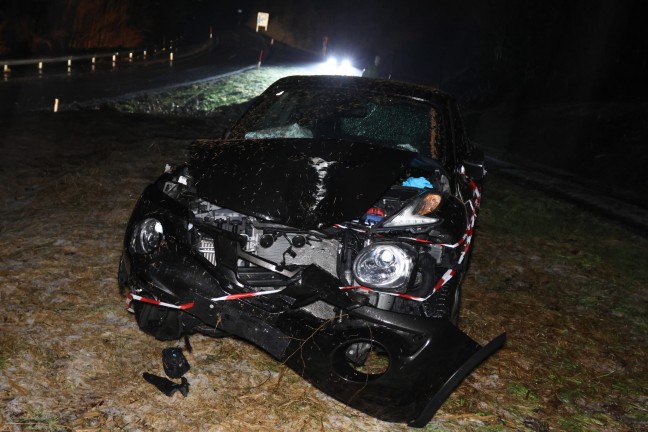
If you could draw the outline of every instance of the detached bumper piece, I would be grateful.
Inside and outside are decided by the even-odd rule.
[[[352,407],[384,421],[405,422],[414,427],[424,427],[432,418],[444,402],[465,377],[484,360],[504,345],[506,336],[502,334],[484,347],[480,346],[464,334],[450,325],[432,322],[419,328],[424,332],[418,334],[422,346],[412,352],[400,351],[408,346],[407,335],[396,335],[397,330],[407,332],[404,328],[370,324],[362,331],[354,332],[353,339],[343,339],[345,332],[341,330],[323,329],[316,334],[298,333],[297,337],[309,339],[288,357],[289,366],[324,392]],[[351,343],[368,343],[386,356],[388,362],[383,371],[376,374],[363,373],[352,365],[345,354]]]
[[[177,384],[170,380],[166,378],[145,372],[144,371],[143,377],[146,381],[155,386],[159,390],[167,396],[172,397],[176,392],[180,392],[184,397],[187,397],[190,385],[185,377],[181,377],[181,383]]]
[[[298,311],[285,313],[276,324],[291,340],[281,360],[321,390],[345,404],[382,420],[392,422],[404,422],[413,427],[424,427],[454,390],[479,364],[505,345],[506,333],[502,334],[483,347],[446,320],[411,316],[364,306],[343,309],[342,316],[325,322]],[[330,276],[321,273],[304,276],[302,288],[335,289],[335,280],[324,281]],[[350,353],[365,349],[364,365],[359,366],[353,363]]]

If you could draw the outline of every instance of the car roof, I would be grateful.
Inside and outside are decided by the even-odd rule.
[[[292,89],[325,88],[335,88],[346,89],[352,91],[366,91],[410,97],[422,99],[429,102],[444,103],[453,99],[450,95],[437,89],[421,85],[410,83],[391,80],[372,78],[349,76],[323,75],[296,75],[279,79],[266,91],[271,92]]]

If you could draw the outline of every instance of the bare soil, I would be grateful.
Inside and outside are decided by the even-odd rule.
[[[404,425],[384,423],[350,409],[319,392],[287,368],[245,341],[192,336],[191,370],[185,375],[191,386],[188,396],[166,397],[142,379],[143,371],[163,375],[160,350],[173,344],[159,342],[139,330],[118,289],[116,277],[125,226],[140,191],[162,171],[166,163],[183,161],[185,148],[194,138],[219,136],[242,109],[235,105],[200,119],[123,113],[111,110],[22,115],[1,123],[0,203],[0,431],[44,430],[215,431],[283,430],[328,431],[407,430]],[[470,270],[465,280],[460,327],[481,344],[505,330],[508,334],[508,345],[467,378],[427,427],[427,431],[516,430],[582,430],[625,431],[648,430],[648,373],[645,360],[648,349],[648,241],[557,199],[518,186],[495,175],[488,178]]]

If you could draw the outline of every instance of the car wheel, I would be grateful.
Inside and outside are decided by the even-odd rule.
[[[448,319],[454,325],[458,325],[461,299],[461,284],[463,277],[463,273],[459,273],[456,277],[452,279],[432,296],[425,306],[427,316],[434,318],[439,318]]]
[[[461,298],[461,282],[455,288],[453,298],[451,310],[449,316],[450,321],[453,325],[458,326]]]
[[[120,259],[118,273],[118,281],[119,291],[122,296],[126,295],[129,289],[129,282],[128,273],[126,269],[123,254]]]
[[[162,307],[139,302],[134,302],[134,311],[136,319],[140,329],[154,336],[160,340],[171,340],[180,338],[183,328],[180,319],[178,311]]]

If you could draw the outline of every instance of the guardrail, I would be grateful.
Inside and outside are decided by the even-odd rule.
[[[68,70],[72,68],[73,62],[82,61],[84,60],[89,61],[92,66],[96,65],[98,59],[111,58],[113,67],[116,66],[118,61],[122,60],[123,56],[118,52],[114,52],[112,53],[108,53],[92,55],[82,55],[31,59],[15,60],[7,60],[0,62],[3,66],[3,73],[7,75],[11,73],[11,67],[15,66],[36,65],[39,72],[43,72],[44,66],[46,64],[59,63],[67,63]],[[141,55],[143,59],[147,58],[149,53],[148,50],[142,50],[140,51],[128,51],[128,57],[129,61],[133,61],[136,54]],[[173,61],[173,51],[170,54],[170,61]]]
[[[112,67],[116,67],[119,62],[125,60],[132,62],[138,59],[145,60],[152,56],[160,57],[161,53],[168,54],[168,58],[169,62],[173,62],[179,48],[173,46],[180,40],[172,40],[167,47],[149,49],[129,50],[121,53],[118,51],[107,53],[51,57],[39,57],[27,59],[0,60],[5,78],[6,79],[11,73],[12,66],[21,66],[34,65],[37,69],[39,73],[43,73],[45,64],[67,64],[68,71],[71,71],[73,64],[79,62],[89,62],[93,70],[99,60],[110,59]],[[198,49],[190,49],[182,53],[188,55],[197,51],[212,43],[213,37],[210,31],[208,42],[201,44]]]

